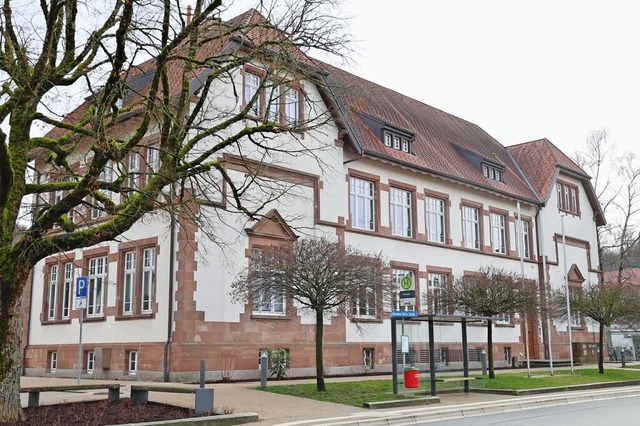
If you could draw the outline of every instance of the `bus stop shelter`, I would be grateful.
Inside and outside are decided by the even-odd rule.
[[[461,337],[463,360],[463,378],[469,378],[469,362],[467,332],[467,324],[472,323],[478,323],[492,318],[490,317],[462,315],[423,314],[411,317],[392,317],[391,326],[392,356],[393,390],[394,394],[398,394],[398,376],[397,347],[398,342],[397,335],[397,325],[398,321],[414,322],[428,322],[428,328],[429,361],[430,379],[430,394],[435,397],[437,393],[436,388],[435,343],[434,323],[461,323]],[[464,391],[469,392],[469,384],[467,380],[464,381]]]

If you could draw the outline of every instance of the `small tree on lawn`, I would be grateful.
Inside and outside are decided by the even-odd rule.
[[[325,391],[323,359],[323,329],[325,317],[333,314],[362,315],[365,309],[367,315],[377,315],[381,310],[384,302],[392,293],[391,280],[385,272],[386,264],[381,255],[366,253],[355,248],[324,238],[302,238],[291,244],[284,244],[266,248],[261,250],[259,256],[254,256],[250,265],[233,284],[234,292],[237,301],[253,303],[266,303],[284,298],[291,298],[301,307],[315,313],[315,330],[317,391]]]
[[[531,280],[522,280],[521,276],[513,272],[493,267],[483,267],[477,273],[465,275],[456,278],[451,285],[447,286],[443,291],[443,302],[453,310],[481,316],[493,317],[501,315],[510,315],[514,313],[534,313],[537,306],[537,294],[536,283]],[[494,365],[492,328],[493,320],[489,318],[487,326],[487,334],[489,378],[495,378]]]
[[[614,322],[638,324],[638,310],[640,303],[640,290],[634,286],[613,282],[603,284],[589,283],[578,291],[570,291],[569,296],[571,315],[580,314],[593,320],[599,324],[599,340],[598,369],[600,374],[604,374],[604,337],[606,327],[610,327]],[[554,297],[554,303],[556,311],[556,317],[569,321],[566,300],[566,293],[563,289],[555,292]]]

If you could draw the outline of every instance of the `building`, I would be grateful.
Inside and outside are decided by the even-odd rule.
[[[80,311],[74,308],[73,285],[77,276],[88,276],[88,295],[83,320],[82,373],[84,377],[182,381],[197,379],[200,361],[205,359],[209,380],[257,378],[260,353],[273,348],[288,349],[291,361],[289,376],[314,375],[314,318],[301,313],[290,299],[245,305],[232,302],[231,285],[236,274],[248,265],[253,252],[267,245],[296,238],[327,235],[368,250],[384,252],[390,260],[394,279],[414,276],[418,312],[438,312],[438,290],[454,278],[490,265],[520,272],[523,257],[524,278],[539,281],[542,295],[563,284],[566,264],[569,286],[578,290],[582,282],[598,280],[596,227],[605,222],[587,175],[549,141],[541,140],[506,148],[477,125],[329,65],[313,63],[323,69],[319,76],[277,86],[264,84],[265,71],[273,64],[257,60],[230,71],[228,80],[216,86],[215,111],[236,111],[258,99],[249,112],[290,123],[324,119],[301,133],[280,133],[268,142],[279,147],[306,146],[314,155],[292,155],[293,148],[275,154],[268,160],[230,147],[222,157],[227,174],[240,183],[253,171],[288,189],[284,196],[269,198],[265,217],[255,221],[235,214],[225,203],[229,189],[214,177],[192,190],[208,192],[207,202],[191,201],[188,215],[173,220],[161,210],[149,215],[114,241],[45,258],[34,269],[27,297],[24,358],[26,375],[76,376]],[[367,300],[360,300],[349,317],[335,316],[325,321],[325,363],[327,374],[356,374],[370,369],[391,370],[389,305],[383,311]],[[554,359],[568,357],[567,324],[555,322],[548,327],[545,316],[528,319],[530,357],[547,358],[550,335]],[[524,322],[516,315],[505,313],[494,329],[495,358],[507,364],[525,350]],[[147,147],[126,159],[126,168],[113,167],[109,181],[126,172],[129,186],[142,185],[159,166],[152,133]],[[437,325],[439,360],[442,367],[455,366],[455,351],[460,349],[458,325]],[[594,329],[578,315],[570,320],[575,342],[592,342]],[[107,219],[107,213],[95,205],[73,213],[72,221],[81,216],[92,223]],[[482,347],[487,327],[473,327],[469,339]],[[46,162],[37,163],[41,178],[55,178]],[[134,80],[140,90],[150,70],[145,65]],[[264,20],[254,10],[231,21]],[[78,150],[76,164],[81,169],[86,163],[87,148]],[[267,93],[286,94],[286,103],[272,103]],[[227,45],[242,51],[242,41],[232,34]],[[43,203],[54,203],[61,194],[45,194]],[[191,83],[194,94],[204,86],[196,76]],[[413,342],[425,341],[416,328],[411,333]],[[126,135],[129,121],[124,119],[117,130]],[[416,347],[414,362],[421,362],[421,351]],[[264,193],[247,192],[259,202]],[[196,214],[208,222],[189,220]]]

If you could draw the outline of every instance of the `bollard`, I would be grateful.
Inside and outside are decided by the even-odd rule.
[[[202,414],[209,413],[213,412],[214,400],[214,389],[205,389],[205,361],[201,359],[200,364],[200,385],[199,389],[196,389],[195,400],[195,414]]]
[[[266,387],[267,385],[267,372],[268,362],[267,353],[263,352],[261,356],[261,387]]]
[[[621,351],[621,356],[622,368],[626,368],[626,351],[624,350]]]
[[[481,354],[481,358],[482,374],[483,376],[487,374],[487,367],[486,352],[483,350]]]

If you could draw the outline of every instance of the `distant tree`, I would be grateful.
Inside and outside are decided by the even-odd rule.
[[[302,238],[291,244],[283,244],[265,248],[251,260],[251,264],[233,284],[233,293],[236,301],[254,304],[291,299],[296,302],[297,307],[313,312],[315,316],[316,375],[318,392],[325,391],[323,356],[323,329],[325,317],[336,314],[342,314],[348,317],[379,315],[383,307],[383,301],[389,300],[393,290],[393,286],[386,270],[387,266],[381,255],[368,253],[359,250],[325,238]]]
[[[610,140],[606,129],[599,129],[591,132],[587,137],[584,150],[574,153],[573,157],[577,164],[588,174],[592,177],[593,187],[603,212],[607,220],[607,225],[597,228],[597,240],[599,259],[599,269],[603,271],[618,271],[618,276],[623,277],[622,271],[626,268],[635,266],[638,259],[637,254],[639,249],[640,235],[640,226],[637,219],[640,214],[640,164],[638,157],[634,153],[628,152],[618,155],[615,150],[615,146]]]
[[[531,280],[522,280],[521,276],[509,271],[492,267],[483,267],[477,273],[465,275],[456,278],[451,285],[447,286],[443,292],[443,302],[452,310],[481,316],[494,317],[502,315],[511,315],[515,313],[524,314],[533,314],[537,308],[537,284]],[[487,331],[489,378],[495,378],[494,365],[492,329],[494,320],[489,318],[487,326]]]
[[[604,374],[604,344],[605,328],[610,326],[614,323],[638,324],[640,301],[640,290],[635,286],[614,282],[612,283],[589,283],[579,291],[570,291],[569,296],[571,314],[579,313],[599,323],[599,341],[598,368],[600,374]],[[555,292],[553,297],[556,316],[561,319],[568,320],[568,315],[566,301],[566,291],[562,289]]]

